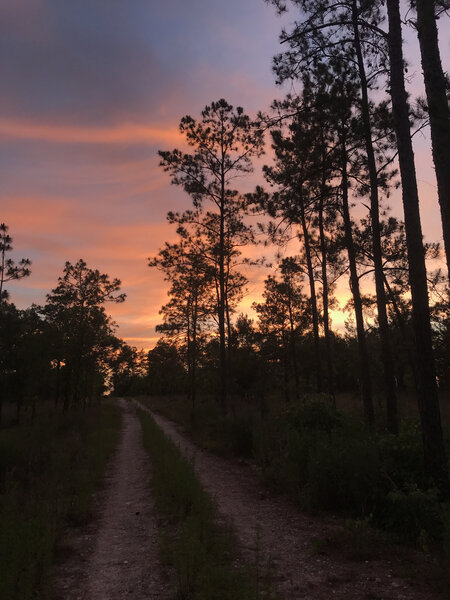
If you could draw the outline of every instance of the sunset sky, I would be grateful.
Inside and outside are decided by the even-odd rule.
[[[159,273],[148,268],[146,259],[175,234],[164,218],[168,210],[188,208],[191,202],[185,194],[170,185],[168,177],[158,166],[158,149],[170,149],[179,144],[177,125],[183,114],[197,116],[205,104],[223,97],[235,105],[242,105],[249,114],[268,109],[271,101],[285,91],[275,88],[270,59],[279,49],[278,36],[283,23],[289,23],[295,15],[277,18],[274,9],[261,0],[167,0],[163,3],[146,0],[15,0],[0,3],[0,72],[2,87],[0,98],[0,220],[8,225],[14,241],[13,258],[29,257],[33,261],[31,277],[8,285],[12,300],[22,309],[33,302],[44,303],[46,293],[54,287],[66,260],[75,262],[81,257],[91,266],[120,279],[128,301],[108,308],[120,326],[117,334],[138,347],[150,348],[156,340],[154,327],[161,320],[157,312],[166,299],[166,285]],[[428,241],[441,240],[434,175],[429,156],[428,141],[423,135],[416,142],[424,230]],[[414,35],[409,33],[410,84],[412,93],[421,93],[421,75]],[[258,272],[250,283],[243,310],[259,297],[265,272]],[[450,56],[448,21],[440,33],[442,56]]]

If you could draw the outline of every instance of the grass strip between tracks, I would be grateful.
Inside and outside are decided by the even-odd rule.
[[[152,487],[156,508],[163,517],[163,525],[160,531],[161,541],[161,554],[163,561],[173,569],[175,580],[177,598],[193,600],[252,600],[260,598],[274,598],[270,588],[268,569],[256,564],[251,567],[243,563],[239,558],[236,541],[230,528],[221,523],[215,503],[203,488],[195,473],[193,463],[185,458],[177,447],[163,432],[148,413],[138,410],[143,430],[144,445],[149,454],[152,465]]]

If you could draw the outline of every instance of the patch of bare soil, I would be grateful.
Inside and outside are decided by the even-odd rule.
[[[54,570],[53,585],[56,600],[159,600],[171,598],[167,574],[165,574],[159,561],[158,548],[157,518],[153,509],[150,486],[150,463],[142,442],[141,426],[134,412],[124,401],[119,401],[123,411],[123,423],[120,442],[109,463],[102,486],[95,501],[94,518],[87,526],[70,531],[64,542],[59,561]]]
[[[329,517],[304,515],[288,498],[269,496],[250,466],[236,463],[206,452],[198,448],[181,433],[179,427],[158,415],[152,413],[157,423],[180,448],[185,455],[193,457],[197,473],[207,491],[215,497],[222,517],[229,519],[239,540],[244,559],[250,563],[257,564],[260,569],[269,568],[275,588],[285,600],[303,599],[318,600],[340,599],[345,600],[427,600],[442,598],[427,581],[426,572],[432,569],[432,561],[423,555],[406,549],[388,547],[375,558],[368,556],[367,560],[358,553],[358,560],[337,544],[332,552],[321,551],[327,540],[336,540],[345,532],[340,520]]]

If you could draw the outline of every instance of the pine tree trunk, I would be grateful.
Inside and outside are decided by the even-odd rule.
[[[295,391],[295,396],[298,401],[300,395],[299,376],[298,369],[297,354],[297,350],[295,332],[295,327],[292,308],[292,304],[291,297],[289,297],[289,316],[290,338],[290,342],[292,362],[294,375]]]
[[[5,244],[1,242],[1,256],[0,277],[0,308],[2,307],[3,303],[3,288],[5,276]],[[6,236],[6,233],[7,229],[6,229],[5,234]]]
[[[232,382],[232,345],[231,347],[232,339],[232,333],[231,318],[228,297],[229,297],[228,286],[227,284],[226,289],[226,301],[225,310],[226,320],[227,342],[227,353],[226,351],[227,362],[226,369],[228,385],[228,394],[232,397],[234,393],[230,389]],[[227,282],[228,280],[228,273],[227,275]]]
[[[219,394],[220,404],[225,415],[227,411],[227,367],[226,344],[225,319],[225,303],[226,299],[225,288],[225,227],[224,204],[224,175],[222,178],[222,199],[220,211],[219,254],[219,287],[218,310],[219,335],[220,387]]]
[[[348,158],[347,154],[345,137],[343,134],[341,138],[342,165],[341,163],[342,180],[341,184],[342,194],[342,205],[346,248],[347,248],[350,272],[351,291],[353,296],[357,334],[360,365],[360,374],[364,411],[366,423],[369,429],[373,429],[374,419],[374,413],[372,393],[372,386],[364,325],[363,312],[356,261],[356,254],[353,240],[352,227],[349,210],[348,189],[348,177],[347,172]]]
[[[433,159],[435,167],[443,231],[444,243],[448,268],[450,271],[450,114],[446,91],[446,80],[442,67],[438,42],[438,34],[435,15],[435,0],[416,0],[418,38],[420,47],[422,66],[429,113],[431,133]]]
[[[191,415],[192,424],[194,424],[195,420],[197,389],[196,379],[197,361],[197,330],[198,308],[198,293],[196,290],[195,295],[192,320],[192,330],[191,353],[191,401],[192,417]]]
[[[313,325],[313,333],[316,367],[316,388],[319,393],[322,391],[322,365],[320,347],[319,324],[314,274],[312,263],[310,242],[306,219],[304,200],[302,187],[300,185],[299,194],[299,204],[302,230],[306,256],[308,277],[310,289],[310,295],[312,315]]]
[[[285,330],[283,328],[282,333],[282,352],[283,374],[283,378],[285,401],[287,404],[290,403],[289,382],[289,368],[288,353]]]
[[[435,376],[426,273],[425,254],[423,245],[414,157],[410,132],[408,103],[404,80],[404,68],[399,0],[387,0],[389,28],[390,79],[394,121],[397,139],[399,161],[402,184],[402,193],[405,221],[405,229],[408,252],[409,274],[411,289],[413,326],[415,339],[416,369],[418,392],[418,401],[421,421],[424,450],[425,467],[428,474],[437,486],[446,491],[450,491],[450,484],[441,424],[440,409]]]
[[[379,331],[384,378],[384,384],[386,401],[387,425],[390,432],[398,433],[397,401],[395,386],[395,379],[387,310],[387,303],[384,285],[383,262],[381,243],[381,230],[379,212],[378,178],[373,144],[367,82],[359,32],[357,2],[353,0],[353,5],[352,17],[355,49],[357,57],[361,94],[361,110],[369,174],[372,239],[372,249],[374,264],[376,295]]]
[[[405,322],[405,320],[401,312],[394,294],[385,274],[385,284],[389,299],[394,311],[397,323],[399,328],[405,345],[409,363],[414,381],[415,390],[417,391],[416,371],[413,348],[413,343]]]
[[[191,293],[188,297],[186,307],[186,316],[187,324],[186,333],[187,355],[188,378],[187,393],[187,397],[188,403],[192,405],[192,353],[191,330]]]
[[[323,195],[326,182],[322,181],[322,192],[319,201],[319,208],[318,215],[321,257],[322,283],[323,311],[324,334],[325,338],[327,363],[327,381],[328,393],[331,399],[333,406],[336,407],[336,403],[334,389],[334,374],[331,341],[331,335],[329,323],[329,294],[328,285],[327,262],[328,258],[327,253],[327,243],[325,235],[323,215],[324,209],[324,200]]]
[[[58,358],[56,362],[56,382],[55,389],[54,404],[55,410],[58,406],[58,405],[60,397],[60,380],[61,366],[61,362]]]

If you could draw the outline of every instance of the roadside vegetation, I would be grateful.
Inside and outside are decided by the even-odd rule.
[[[251,567],[242,563],[237,552],[236,541],[232,532],[225,523],[220,523],[215,503],[204,490],[195,473],[194,466],[165,435],[148,413],[138,410],[143,429],[144,443],[152,462],[152,489],[156,507],[163,517],[160,528],[161,557],[173,570],[177,598],[181,600],[246,600],[262,598],[272,599],[267,566],[256,564]]]
[[[94,406],[84,411],[70,411],[64,415],[44,406],[33,422],[24,422],[0,429],[0,597],[9,600],[27,600],[38,597],[42,599],[51,597],[49,570],[57,554],[57,544],[65,528],[85,523],[90,517],[92,495],[103,473],[107,460],[116,444],[121,422],[119,408],[109,404]]]
[[[154,396],[144,400],[152,409],[180,424],[199,446],[222,455],[248,461],[257,465],[262,481],[273,492],[287,492],[301,508],[311,511],[330,511],[359,523],[360,533],[373,526],[388,533],[387,541],[405,543],[443,557],[450,557],[450,507],[428,483],[424,470],[420,426],[413,418],[406,420],[397,436],[381,430],[369,435],[352,410],[351,402],[346,399],[343,411],[335,411],[324,396],[310,395],[298,403],[285,406],[269,402],[263,415],[253,406],[243,403],[234,415],[223,416],[215,401],[204,399],[199,403],[194,420],[185,398],[178,396]],[[446,443],[450,451],[450,429],[445,427]]]

